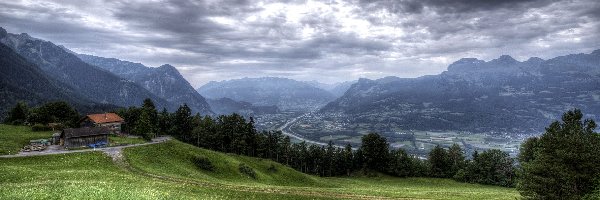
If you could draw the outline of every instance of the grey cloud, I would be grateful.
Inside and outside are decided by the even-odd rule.
[[[486,11],[498,9],[526,9],[545,6],[557,0],[454,0],[450,1],[446,0],[359,0],[358,3],[364,7],[371,10],[384,9],[394,13],[421,13],[426,8],[430,8],[438,12],[449,13],[458,13],[482,11]]]
[[[227,29],[204,18],[216,14],[220,12],[211,10],[201,1],[197,2],[193,1],[173,1],[154,3],[124,2],[117,3],[115,7],[117,11],[113,14],[116,18],[121,20],[143,30],[152,30],[165,31],[169,33],[195,35],[211,32],[227,31]]]
[[[284,11],[275,10],[264,13],[267,7],[259,6],[274,3],[298,6],[310,6],[303,0],[275,1],[271,0],[261,1],[238,0],[220,1],[165,0],[148,2],[95,0],[86,2],[74,0],[40,0],[27,5],[20,1],[0,2],[0,24],[10,32],[27,32],[31,35],[62,44],[76,51],[138,62],[154,67],[168,62],[179,68],[184,76],[195,86],[209,81],[233,78],[267,76],[283,76],[308,80],[319,79],[333,81],[362,77],[375,78],[392,75],[407,77],[439,73],[451,62],[462,57],[478,57],[482,59],[490,59],[502,54],[510,54],[516,57],[538,56],[543,58],[570,53],[586,52],[600,47],[600,38],[596,37],[600,29],[600,2],[592,0],[573,0],[557,1],[527,0],[489,1],[467,0],[450,1],[434,0],[374,0],[322,1],[333,12],[309,9],[298,16],[290,16]],[[116,24],[112,27],[102,27],[85,20],[86,14]],[[347,30],[357,20],[366,20],[367,24],[360,30]],[[215,22],[214,17],[230,20],[230,24]],[[337,14],[348,9],[353,12],[343,16]],[[253,16],[258,20],[245,20]],[[308,28],[312,33],[304,33]]]
[[[348,55],[376,55],[380,52],[389,50],[392,46],[388,43],[382,41],[363,39],[358,38],[356,35],[350,34],[340,34],[336,35],[331,35],[324,37],[316,38],[308,42],[303,48],[308,49],[312,49],[325,52],[334,53],[340,53]]]

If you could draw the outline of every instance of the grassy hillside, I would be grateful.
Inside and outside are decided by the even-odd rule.
[[[222,153],[199,148],[177,141],[171,141],[161,144],[125,149],[125,155],[131,166],[142,171],[154,174],[184,179],[199,180],[222,183],[233,183],[247,185],[262,185],[266,184],[271,185],[300,186],[324,186],[331,185],[322,182],[319,178],[305,174],[284,166],[278,163],[267,160]],[[198,155],[205,157],[209,159],[215,167],[214,171],[201,170],[193,164],[192,158]],[[257,179],[253,179],[239,172],[239,166],[241,162],[253,168],[257,175]],[[275,166],[276,172],[269,171],[268,169],[271,165]]]
[[[29,140],[40,139],[49,139],[52,135],[52,131],[38,132],[32,132],[31,127],[25,126],[16,126],[10,125],[0,124],[0,155],[13,154],[17,154],[23,146],[29,144]]]
[[[296,194],[316,194],[327,197],[372,197],[442,199],[514,199],[520,197],[514,189],[461,183],[445,179],[417,178],[409,178],[405,179],[385,176],[373,178],[358,178],[354,177],[342,178],[322,178],[304,174],[268,160],[221,153],[198,148],[176,141],[170,141],[166,143],[126,149],[125,154],[132,167],[149,174],[155,174],[165,177],[174,177],[178,179],[199,183],[208,182],[221,184],[221,187],[228,187],[233,189],[250,187],[258,191],[270,190]],[[215,166],[215,171],[213,172],[198,169],[192,162],[191,158],[196,155],[200,155],[209,159]],[[258,179],[252,179],[240,173],[238,169],[239,163],[244,163],[253,168],[258,174]],[[276,166],[278,172],[271,172],[267,169],[272,164]]]
[[[404,179],[384,176],[374,178],[358,177],[336,178],[321,178],[301,173],[272,161],[211,151],[199,148],[173,140],[165,143],[123,149],[126,160],[115,162],[102,152],[74,153],[70,154],[12,158],[0,158],[0,199],[341,199],[375,199],[398,198],[421,199],[514,199],[520,197],[514,189],[461,183],[446,179],[408,178]],[[9,153],[16,151],[30,139],[49,137],[50,132],[31,133],[27,127],[0,125],[0,150]],[[193,156],[201,156],[210,160],[215,167],[213,172],[199,169],[191,162]],[[256,172],[258,178],[254,179],[239,172],[239,163],[244,163]],[[268,169],[274,166],[276,170]]]

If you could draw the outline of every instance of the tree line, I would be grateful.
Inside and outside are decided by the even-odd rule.
[[[141,106],[120,109],[116,112],[125,119],[124,131],[149,139],[158,135],[170,135],[181,141],[200,147],[217,151],[273,160],[291,167],[302,172],[322,176],[349,176],[355,174],[371,175],[381,173],[399,177],[424,177],[451,178],[458,181],[509,187],[515,187],[525,199],[600,199],[600,134],[593,132],[597,126],[595,122],[589,119],[583,120],[583,114],[577,109],[566,112],[560,121],[553,122],[540,136],[527,139],[522,145],[517,160],[511,159],[507,153],[493,149],[473,153],[470,159],[466,159],[460,146],[455,144],[448,148],[437,146],[431,150],[426,159],[421,159],[407,153],[402,149],[391,149],[385,137],[373,132],[362,137],[360,148],[354,150],[350,144],[338,149],[331,141],[325,147],[304,142],[294,143],[279,131],[257,131],[252,118],[246,119],[239,114],[213,116],[192,115],[190,108],[184,104],[172,113],[164,109],[158,113],[151,99],[146,99]],[[19,103],[10,111],[5,123],[16,124],[27,122],[31,124],[57,122],[77,126],[78,113],[65,102],[53,102],[29,109],[24,103]]]
[[[78,111],[72,107],[69,103],[61,101],[56,102],[51,102],[40,105],[36,107],[29,107],[25,102],[19,102],[9,111],[7,116],[4,121],[5,124],[20,125],[25,125],[23,124],[31,125],[34,130],[47,130],[51,128],[47,126],[50,123],[55,123],[60,124],[61,127],[77,127],[80,116]]]

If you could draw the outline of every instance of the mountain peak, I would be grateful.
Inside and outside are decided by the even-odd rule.
[[[596,55],[600,56],[600,49],[596,49],[598,50],[594,50],[591,54],[592,55]]]
[[[489,62],[495,62],[497,63],[508,64],[516,63],[519,62],[510,56],[508,55],[503,55],[498,58],[491,61]]]
[[[462,58],[458,60],[451,64],[451,65],[454,64],[476,64],[483,63],[483,61],[476,58]]]
[[[162,65],[158,68],[171,69],[177,69],[175,67],[169,64],[164,64]]]
[[[179,71],[173,66],[169,64],[164,64],[157,68],[159,70],[167,74],[176,75],[180,75]]]
[[[448,66],[448,71],[452,71],[464,69],[464,67],[470,66],[477,65],[484,63],[485,61],[474,58],[462,58]]]
[[[2,27],[0,27],[0,38],[3,38],[7,36],[8,34],[8,32]]]
[[[35,38],[26,33],[22,33],[16,36],[21,40],[37,41],[46,41],[38,38]]]
[[[545,60],[542,59],[538,57],[533,57],[529,58],[526,62],[531,63],[541,63],[545,61]]]
[[[373,80],[366,78],[360,78],[359,77],[358,82],[372,82]]]

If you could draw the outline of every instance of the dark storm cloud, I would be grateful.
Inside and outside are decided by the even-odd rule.
[[[130,2],[120,2],[115,4],[115,11],[114,16],[119,19],[136,27],[145,30],[151,30],[166,31],[177,34],[196,35],[202,35],[206,33],[226,31],[226,28],[214,23],[205,17],[213,16],[228,15],[237,12],[242,12],[246,11],[244,6],[247,5],[241,1],[232,1],[233,5],[228,5],[226,1],[223,1],[223,5],[215,5],[202,1],[171,0],[169,1],[148,3]],[[236,6],[242,6],[240,9]]]
[[[376,9],[386,9],[391,12],[396,13],[406,12],[407,13],[421,13],[426,7],[440,12],[449,13],[459,13],[494,10],[499,9],[508,9],[517,10],[541,7],[545,6],[557,1],[555,0],[359,0],[358,2],[364,7],[371,10]]]
[[[87,27],[74,22],[80,21],[82,18],[80,15],[69,12],[63,8],[54,8],[48,7],[43,4],[26,6],[7,2],[0,2],[0,26],[7,28],[9,32],[18,33],[28,33],[33,36],[51,39],[55,42],[59,42],[63,44],[75,43],[100,44],[104,42],[111,42],[120,38],[111,33],[109,30]],[[123,42],[132,42],[125,39]]]
[[[530,56],[546,58],[570,53],[587,52],[600,47],[600,2],[592,0],[501,0],[460,0],[454,1],[432,0],[295,0],[284,1],[210,0],[115,1],[101,0],[80,1],[76,0],[45,0],[35,1],[17,0],[0,2],[0,25],[10,32],[22,32],[66,46],[77,52],[140,62],[152,66],[170,63],[177,67],[194,86],[210,81],[241,77],[280,76],[309,80],[339,81],[361,77],[374,78],[392,75],[408,77],[439,73],[450,63],[462,57],[476,57],[489,60],[503,54],[510,54],[517,58],[525,59]]]
[[[286,19],[285,15],[275,15],[266,20],[246,23],[241,25],[251,27],[252,30],[247,30],[243,32],[238,31],[233,27],[229,27],[216,23],[208,18],[213,17],[245,17],[261,9],[243,0],[232,4],[222,1],[215,3],[192,1],[177,1],[173,0],[154,4],[150,3],[143,4],[133,3],[117,3],[115,17],[139,29],[172,36],[160,39],[150,38],[146,41],[158,46],[180,49],[205,55],[211,54],[219,57],[234,58],[265,58],[269,59],[276,58],[281,60],[294,59],[315,59],[322,58],[323,53],[332,52],[351,55],[370,54],[389,49],[389,45],[382,41],[362,39],[350,34],[342,35],[330,35],[299,42],[300,38],[297,33],[301,27],[285,25]],[[313,27],[322,26],[321,30],[328,28],[334,28],[333,23],[327,24],[321,23],[327,19],[318,18],[311,20],[305,17],[301,23],[312,25]],[[269,48],[255,49],[257,45],[265,45]]]

